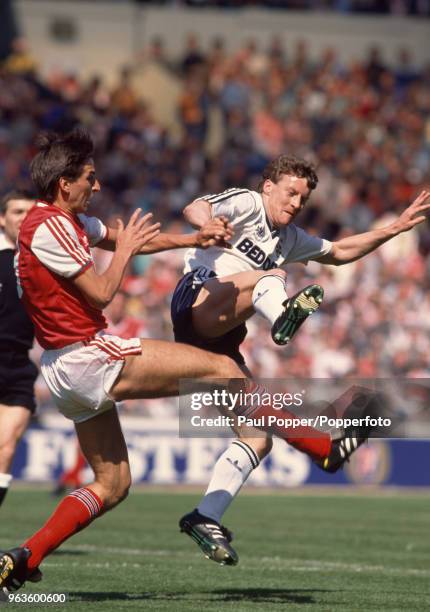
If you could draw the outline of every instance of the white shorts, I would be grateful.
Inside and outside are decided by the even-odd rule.
[[[114,407],[116,403],[109,394],[124,365],[125,356],[142,354],[140,338],[123,339],[117,336],[108,335],[102,332],[93,339],[85,342],[80,342],[55,350],[45,350],[41,359],[41,368],[42,374],[58,408],[63,415],[77,423],[86,421]]]

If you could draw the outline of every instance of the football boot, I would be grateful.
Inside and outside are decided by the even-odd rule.
[[[206,557],[222,565],[237,565],[239,558],[236,552],[230,545],[233,537],[231,532],[225,527],[221,525],[213,519],[202,515],[196,509],[180,518],[179,524],[180,530],[190,536],[197,544],[203,552]]]
[[[306,287],[287,300],[283,304],[284,310],[276,320],[272,327],[271,333],[273,341],[279,345],[286,345],[291,339],[306,319],[318,309],[322,302],[324,294],[323,288],[319,285],[315,284]]]

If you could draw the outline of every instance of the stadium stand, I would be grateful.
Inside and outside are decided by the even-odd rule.
[[[168,131],[148,103],[142,102],[134,77],[142,65],[126,66],[112,87],[97,76],[86,82],[77,74],[58,70],[42,79],[25,45],[16,46],[0,71],[0,192],[13,188],[29,188],[28,162],[34,152],[33,139],[42,128],[65,130],[80,122],[89,127],[97,142],[97,168],[104,187],[94,206],[94,213],[106,220],[120,212],[125,217],[137,206],[153,211],[166,230],[181,231],[185,228],[180,208],[199,194],[218,192],[235,185],[257,186],[259,172],[270,158],[282,152],[293,153],[315,161],[321,183],[299,219],[299,224],[328,239],[370,229],[375,218],[401,210],[424,185],[430,169],[429,67],[417,68],[407,49],[402,50],[394,67],[387,65],[377,48],[369,49],[368,58],[345,65],[330,48],[316,61],[310,58],[305,40],[287,55],[278,37],[264,50],[251,40],[235,52],[226,51],[221,38],[203,46],[195,36],[175,59],[166,57],[163,40],[153,41],[147,52],[168,71],[178,88],[176,127]],[[250,333],[244,347],[249,366],[258,376],[395,376],[424,377],[430,375],[430,340],[427,332],[430,327],[430,231],[426,228],[396,239],[361,262],[342,268],[321,269],[318,264],[290,267],[290,288],[316,281],[326,287],[326,304],[287,350],[275,347],[259,329],[266,323],[255,317],[249,324]],[[170,297],[181,271],[182,256],[179,252],[140,258],[129,272],[127,311],[141,318],[152,336],[171,338],[169,311]],[[141,403],[136,409],[151,413],[151,403]]]

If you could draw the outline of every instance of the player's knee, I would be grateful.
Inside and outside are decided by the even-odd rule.
[[[116,490],[114,500],[114,505],[117,505],[126,499],[129,494],[131,483],[127,484],[123,484]]]
[[[277,276],[286,281],[287,277],[287,273],[285,270],[278,268],[265,272],[264,276]]]
[[[231,358],[224,355],[217,355],[215,363],[215,367],[214,378],[243,378],[243,374],[238,365]]]
[[[129,487],[119,487],[117,488],[111,489],[104,492],[103,506],[104,510],[109,510],[113,508],[125,500],[128,495],[129,491]]]
[[[128,495],[132,482],[130,469],[128,465],[124,465],[121,471],[121,476],[119,485],[117,491],[119,502],[117,503],[124,501]]]
[[[102,485],[103,490],[102,494],[103,500],[103,506],[106,511],[113,508],[124,500],[125,500],[128,495],[131,484],[131,476],[129,471],[127,472],[123,471],[123,473],[118,475],[114,478],[100,482],[98,483]]]
[[[125,500],[129,493],[131,485],[131,476],[129,470],[128,473],[122,473],[121,477],[117,483],[113,493],[113,500],[115,506]]]

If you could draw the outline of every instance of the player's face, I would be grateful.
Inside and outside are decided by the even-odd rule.
[[[100,185],[96,177],[93,160],[89,160],[88,164],[85,165],[80,176],[76,181],[69,183],[69,192],[68,203],[70,211],[76,213],[85,213],[87,210],[93,193],[100,192]]]
[[[271,222],[276,227],[286,226],[293,221],[296,216],[304,206],[310,194],[310,190],[307,183],[307,179],[283,174],[281,178],[276,184],[269,179],[266,180],[263,187],[263,194],[265,194],[265,198],[266,211]]]
[[[7,203],[7,207],[5,215],[0,215],[0,224],[6,236],[12,243],[16,243],[20,227],[27,213],[34,203],[34,200],[20,199],[15,200],[11,200]]]

